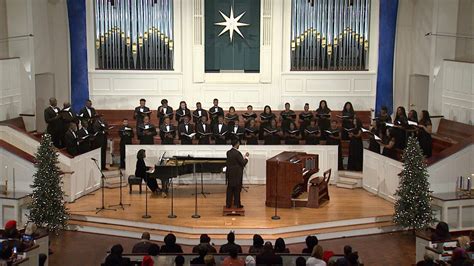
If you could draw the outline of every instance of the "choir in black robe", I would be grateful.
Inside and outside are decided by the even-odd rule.
[[[355,171],[362,171],[363,153],[363,148],[362,137],[360,136],[353,136],[361,133],[361,129],[359,128],[352,128],[351,131],[354,135],[350,138],[349,149],[348,166],[348,170]]]
[[[338,128],[334,129],[332,128],[328,130],[327,135],[326,145],[338,145],[338,170],[344,170],[343,164],[343,160],[341,142],[341,136],[340,131]]]
[[[224,116],[224,112],[222,108],[218,106],[214,106],[210,108],[208,114],[209,112],[210,118],[211,120],[210,125],[213,126],[217,124],[218,124],[218,117],[220,116]]]
[[[304,137],[306,146],[307,145],[316,145],[320,143],[320,139],[319,138],[321,134],[319,128],[315,127],[308,126],[305,130],[305,135]]]
[[[395,137],[388,137],[386,141],[385,140],[385,144],[389,144],[391,141],[395,143],[392,148],[384,147],[382,153],[382,155],[386,156],[395,160],[397,160],[397,153],[396,148],[397,146],[396,141],[397,141]]]
[[[288,145],[298,145],[299,143],[299,137],[300,131],[295,127],[293,130],[289,129],[288,128],[285,132],[285,144]]]
[[[276,117],[275,114],[272,113],[268,114],[262,112],[260,115],[260,120],[259,135],[259,139],[264,139],[264,129],[268,127],[270,125],[270,121]]]
[[[428,158],[432,156],[432,139],[431,134],[426,131],[425,130],[425,129],[420,127],[418,130],[418,138],[419,144],[423,152],[424,156]],[[428,126],[431,125],[431,122],[420,121],[420,125]]]
[[[91,132],[86,128],[82,127],[81,129],[77,131],[77,135],[79,143],[78,151],[80,155],[81,154],[88,152],[91,150],[91,142],[93,138],[91,135]]]
[[[329,130],[330,128],[330,118],[331,120],[330,114],[331,110],[328,108],[323,108],[325,109],[319,108],[316,111],[316,116],[318,119],[318,124],[319,128],[321,131],[321,137],[322,139],[326,139],[327,137],[326,130]]]
[[[228,126],[229,131],[228,133],[228,137],[230,140],[239,139],[237,140],[242,140],[244,136],[245,132],[245,129],[237,125],[233,125],[232,127],[230,126]]]
[[[165,117],[169,117],[171,119],[169,120],[173,120],[174,112],[173,113],[173,108],[169,106],[163,107],[165,106],[160,106],[157,111],[157,116],[159,120],[159,126],[161,126],[163,124]]]
[[[149,108],[145,106],[139,106],[135,108],[134,113],[134,118],[136,121],[136,125],[138,129],[138,126],[143,124],[144,122],[144,117],[147,116],[150,118],[150,116],[151,112]]]
[[[258,145],[258,132],[259,132],[258,128],[249,126],[245,128],[245,132],[246,144],[249,145]]]
[[[304,111],[299,114],[300,124],[300,129],[302,138],[304,138],[306,133],[305,134],[305,129],[309,126],[310,122],[314,117],[313,113],[311,111],[305,112]]]
[[[215,144],[224,145],[227,143],[228,128],[227,125],[223,124],[215,124],[213,127],[213,131],[212,129],[214,140],[215,140]],[[219,125],[222,125],[220,131],[219,129]]]
[[[376,135],[380,137],[379,134],[379,129],[378,131],[376,127],[374,127],[370,130],[372,134],[370,136],[369,141],[369,145],[368,149],[373,152],[380,154],[380,144],[375,140],[375,136],[373,135]]]
[[[69,129],[70,122],[71,123],[76,123],[77,125],[78,120],[76,116],[71,111],[70,107],[60,110],[59,114],[61,118],[60,135],[61,142],[62,146],[66,146],[65,135]]]
[[[258,115],[254,112],[246,112],[242,114],[242,118],[243,116],[245,126],[248,126],[251,119],[252,120],[256,120],[257,116]]]
[[[188,136],[193,133],[194,133],[194,129],[192,125],[188,123],[183,123],[178,126],[179,137],[181,141],[181,144],[183,144],[187,145],[192,144],[192,137]]]
[[[279,129],[275,127],[268,126],[268,127],[264,129],[264,145],[279,145],[281,144],[280,129]]]
[[[209,124],[202,123],[198,123],[196,126],[196,130],[198,142],[198,144],[202,145],[206,144],[210,144],[210,136],[212,135],[211,128]]]
[[[72,156],[75,156],[79,154],[79,150],[77,134],[74,130],[71,129],[67,131],[64,138],[65,140],[65,144],[67,152]]]
[[[233,114],[229,113],[227,113],[224,118],[229,128],[233,128],[235,123],[239,119],[238,114],[234,113]]]
[[[393,130],[393,136],[395,137],[397,146],[395,147],[399,149],[404,149],[406,146],[407,137],[407,133],[406,129],[408,128],[408,121],[407,117],[403,116],[400,116],[395,119],[393,124],[396,126],[392,128]]]
[[[288,111],[285,110],[280,113],[280,115],[282,120],[281,125],[282,130],[285,131],[288,129],[289,129],[289,125],[290,123],[295,121],[296,117],[296,113],[292,110],[288,110]]]
[[[193,115],[193,120],[195,124],[199,123],[201,121],[201,117],[204,116],[208,118],[208,114],[207,111],[201,108],[199,109],[195,109],[197,110],[193,111],[192,117]]]
[[[176,120],[178,121],[178,125],[182,124],[184,121],[184,117],[191,117],[191,111],[187,108],[184,109],[180,108],[178,109],[177,109],[175,113],[176,115]]]
[[[47,133],[51,135],[51,138],[53,143],[55,147],[60,148],[62,147],[61,142],[61,118],[59,114],[60,110],[58,107],[48,106],[44,111],[44,117],[45,121],[47,124]]]
[[[342,128],[352,128],[353,126],[353,121],[355,113],[352,111],[348,111],[344,110],[343,112],[342,110]],[[342,140],[349,140],[348,132],[346,130],[342,130],[342,134],[341,136]]]
[[[171,124],[167,125],[168,124],[162,124],[160,127],[160,132],[161,144],[170,145],[170,144],[174,144],[174,139],[176,135],[176,131],[175,127]]]
[[[88,129],[89,131],[93,131],[93,126],[92,119],[96,117],[97,117],[97,113],[95,109],[96,108],[91,107],[89,108],[86,106],[82,108],[79,113],[78,116],[80,119],[81,120],[86,120],[88,123]]]
[[[93,127],[93,131],[95,136],[94,140],[94,144],[93,148],[100,148],[101,150],[101,168],[103,171],[106,167],[106,153],[107,145],[108,125],[99,118],[94,120]]]
[[[139,141],[140,139],[140,144],[154,144],[154,136],[158,135],[157,134],[156,128],[151,124],[147,123],[149,124],[143,124],[138,127],[138,131],[137,133]]]
[[[123,126],[119,129],[120,143],[120,168],[124,169],[125,167],[125,146],[128,145],[132,144],[132,140],[134,136],[134,133],[132,128],[128,126]]]

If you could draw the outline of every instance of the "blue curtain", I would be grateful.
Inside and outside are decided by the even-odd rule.
[[[71,99],[72,109],[77,113],[83,105],[84,107],[85,101],[89,98],[88,77],[87,50],[87,40],[86,33],[87,35],[86,20],[86,0],[68,0],[67,3],[69,23],[70,45],[70,51],[71,59],[70,57],[71,71]]]
[[[379,40],[378,63],[376,94],[376,114],[379,114],[382,106],[386,106],[391,114],[392,113],[393,107],[393,88],[394,48],[395,44],[396,28],[398,5],[398,0],[380,0],[379,19]]]

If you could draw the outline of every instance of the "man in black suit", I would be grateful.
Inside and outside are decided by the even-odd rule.
[[[160,127],[160,132],[161,144],[174,144],[174,139],[176,135],[176,130],[174,126],[170,123],[170,117],[165,117],[163,123]]]
[[[106,157],[107,143],[107,139],[109,127],[107,123],[99,117],[97,117],[93,119],[93,132],[95,136],[93,148],[100,148],[101,150],[101,169],[104,170],[108,170],[106,167]]]
[[[139,125],[143,124],[144,117],[147,116],[150,118],[150,115],[151,113],[149,108],[145,106],[146,102],[146,100],[142,98],[141,100],[140,98],[140,103],[138,107],[135,108],[134,113],[134,118],[136,121],[136,123],[137,129]]]
[[[157,134],[156,128],[151,124],[149,122],[149,117],[145,115],[144,119],[144,123],[138,127],[137,131],[138,139],[140,140],[140,144],[154,144],[154,138]]]
[[[90,151],[91,149],[91,131],[87,130],[89,126],[87,121],[82,119],[81,124],[82,126],[80,130],[77,131],[77,136],[79,144],[78,150],[79,154],[82,154]]]
[[[65,133],[65,137],[64,139],[67,152],[72,156],[74,156],[78,155],[78,147],[79,147],[77,131],[77,127],[76,123],[72,122],[70,123],[69,124],[69,128],[67,132]]]
[[[238,150],[240,145],[240,140],[232,140],[232,149],[228,150],[226,156],[227,157],[226,164],[226,178],[227,182],[226,201],[226,207],[229,208],[232,206],[232,198],[233,200],[233,206],[236,208],[244,208],[241,204],[240,197],[241,188],[242,188],[243,171],[248,161],[249,152],[245,153],[245,159],[242,155]]]
[[[211,121],[211,126],[217,124],[220,116],[224,116],[224,112],[222,108],[218,106],[218,99],[214,99],[213,102],[213,106],[209,109],[209,113]]]
[[[232,251],[236,251],[238,253],[243,253],[242,250],[241,246],[235,243],[235,233],[232,231],[228,233],[227,238],[228,242],[220,247],[219,252],[221,254],[226,254]]]
[[[61,122],[59,114],[60,110],[57,106],[57,101],[54,97],[49,99],[50,106],[45,109],[44,112],[44,117],[45,121],[47,124],[47,133],[51,135],[51,138],[55,147],[60,148],[61,148],[61,140],[60,136],[61,128]]]
[[[92,107],[92,102],[89,98],[86,102],[85,107],[83,107],[80,111],[78,116],[79,116],[81,120],[86,120],[88,123],[88,130],[91,131],[93,130],[92,125],[93,127],[93,124],[91,120],[92,118],[96,117],[97,114],[95,108]]]
[[[136,243],[133,247],[132,249],[132,253],[136,254],[137,253],[142,253],[147,254],[148,252],[149,247],[154,243],[150,242],[150,233],[146,232],[143,232],[141,238],[140,242]]]
[[[172,120],[174,115],[173,108],[169,106],[168,105],[168,100],[166,99],[162,99],[161,102],[161,106],[159,106],[157,111],[157,116],[159,120],[159,124],[160,128],[161,126],[164,122],[165,117],[169,117],[171,121]]]
[[[218,121],[219,122],[212,127],[212,128],[215,141],[215,144],[223,145],[227,144],[227,141],[228,129],[227,125],[224,124],[224,118],[223,116],[219,116]]]
[[[194,133],[194,131],[193,127],[189,122],[189,116],[184,116],[183,121],[183,123],[178,126],[179,137],[181,141],[181,144],[183,144],[187,145],[192,144],[192,137],[189,137],[190,134]]]
[[[229,131],[228,135],[231,141],[233,140],[237,140],[241,141],[244,136],[245,130],[244,128],[240,126],[240,120],[236,120],[238,121],[235,121],[233,126],[230,129],[229,127]]]
[[[211,128],[207,122],[207,116],[201,116],[200,123],[199,121],[196,125],[196,131],[198,140],[198,144],[202,145],[209,144],[210,144],[210,138]]]
[[[264,245],[263,250],[260,254],[257,254],[256,259],[256,264],[259,265],[283,265],[282,257],[279,255],[275,254],[273,247],[271,243],[267,241]]]
[[[124,118],[122,123],[122,127],[119,129],[120,143],[120,168],[123,169],[125,168],[125,146],[131,144],[132,144],[132,140],[134,136],[134,134],[133,130],[130,126],[129,128],[128,119]]]
[[[193,120],[195,124],[196,124],[201,121],[201,117],[204,116],[208,117],[208,114],[206,110],[202,109],[202,107],[201,102],[197,102],[196,105],[196,109],[197,110],[193,111]]]
[[[72,111],[71,109],[71,105],[68,101],[63,103],[63,108],[60,112],[61,122],[61,130],[60,134],[63,147],[64,146],[66,146],[65,135],[68,131],[70,126],[70,123],[76,123],[77,123],[77,119],[75,115]],[[77,128],[77,124],[76,124],[76,128]]]

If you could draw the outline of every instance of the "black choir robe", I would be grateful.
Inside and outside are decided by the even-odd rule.
[[[343,160],[341,142],[341,138],[340,140],[341,135],[340,130],[339,128],[335,129],[330,128],[332,129],[327,130],[332,133],[330,133],[326,132],[327,139],[326,141],[326,145],[338,145],[338,170],[344,170],[343,164]]]
[[[197,134],[198,144],[210,144],[210,138],[211,134],[212,134],[210,125],[209,124],[199,123],[197,124],[196,125],[196,132]]]
[[[134,133],[132,128],[128,126],[123,126],[119,129],[120,145],[120,168],[124,169],[125,167],[125,151],[126,145],[132,144],[132,140],[134,136]]]
[[[194,129],[192,125],[188,123],[183,123],[178,126],[179,138],[181,140],[181,144],[192,144],[192,137],[186,136],[194,133]]]
[[[78,136],[77,133],[72,130],[68,130],[65,134],[65,144],[67,152],[72,156],[75,156],[79,154]]]
[[[78,150],[79,154],[82,154],[90,151],[91,149],[91,141],[93,138],[91,134],[92,132],[85,128],[82,128],[77,131],[77,135],[79,144]]]
[[[140,144],[154,144],[154,136],[158,135],[157,134],[156,128],[151,124],[143,124],[138,127],[138,129],[137,134],[140,141]]]
[[[213,131],[212,129],[214,140],[215,140],[215,144],[223,145],[227,144],[228,127],[224,124],[215,124],[213,127]],[[222,125],[220,129],[219,131],[219,125]]]
[[[95,119],[94,123],[93,124],[93,131],[95,135],[94,148],[100,148],[101,150],[101,169],[105,169],[106,167],[106,158],[107,142],[108,130],[108,126],[105,121],[103,121],[100,119]]]
[[[245,128],[245,132],[246,144],[249,145],[258,145],[258,137],[259,129],[256,127],[247,127]]]
[[[176,110],[175,115],[177,122],[178,120],[178,125],[184,122],[184,117],[187,116],[190,118],[191,116],[191,111],[188,109],[182,109],[180,108]]]
[[[245,129],[239,126],[235,125],[231,127],[229,125],[228,128],[229,130],[228,135],[227,133],[229,139],[232,140],[236,139],[241,140],[243,139],[245,133]]]
[[[161,144],[169,145],[170,144],[174,144],[174,139],[176,135],[176,129],[172,124],[166,125],[168,124],[162,124],[160,127],[160,132]]]
[[[53,143],[55,147],[60,148],[62,147],[61,142],[61,118],[59,114],[60,110],[58,107],[54,107],[50,106],[44,110],[44,117],[45,121],[47,124],[47,133],[51,135],[51,138]]]
[[[218,123],[218,117],[220,116],[224,116],[224,112],[222,108],[217,106],[218,107],[214,106],[210,108],[208,112],[210,116],[211,121],[210,124],[212,126]]]
[[[202,109],[196,109],[192,114],[193,118],[193,122],[196,124],[200,122],[202,117],[204,116],[208,118],[208,112],[205,110],[201,108]]]
[[[169,106],[163,107],[164,106],[160,106],[157,111],[157,116],[159,120],[159,125],[160,127],[162,123],[163,124],[165,116],[166,117],[170,117],[170,120],[173,120],[174,112],[173,113],[173,108]],[[165,109],[166,107],[166,111]]]
[[[88,123],[88,130],[91,131],[93,130],[93,126],[91,122],[92,118],[96,117],[97,115],[95,108],[91,107],[92,108],[83,107],[80,111],[78,115],[78,116],[80,119],[81,120],[86,120]]]
[[[150,111],[149,107],[144,106],[144,107],[139,106],[134,109],[134,117],[133,117],[136,121],[136,125],[137,127],[142,124],[144,123],[144,117],[146,116],[150,117]]]
[[[59,114],[61,119],[60,126],[60,138],[63,146],[66,146],[65,135],[69,129],[70,122],[71,123],[78,123],[78,120],[76,116],[69,107],[60,111]]]
[[[289,126],[292,121],[294,122],[296,118],[296,113],[292,110],[285,111],[287,110],[285,110],[280,113],[280,115],[282,120],[281,127],[283,131],[285,131],[290,128],[289,127]]]

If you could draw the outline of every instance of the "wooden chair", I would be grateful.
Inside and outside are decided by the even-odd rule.
[[[323,173],[323,177],[313,178],[315,179],[310,180],[311,186],[310,184],[308,195],[308,200],[307,207],[310,208],[319,208],[322,202],[330,199],[328,190],[329,182],[331,174],[331,168]]]

